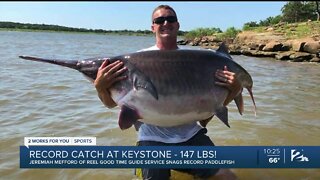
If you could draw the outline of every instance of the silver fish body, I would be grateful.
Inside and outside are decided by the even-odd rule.
[[[214,75],[217,69],[223,69],[226,65],[229,71],[234,72],[241,83],[242,87],[247,88],[253,100],[252,91],[253,82],[249,73],[232,59],[223,44],[217,51],[201,50],[174,50],[137,52],[109,58],[94,58],[82,60],[54,60],[25,56],[19,56],[24,59],[46,62],[65,66],[76,69],[93,81],[96,77],[98,69],[104,60],[108,59],[111,63],[117,60],[121,60],[128,69],[125,73],[129,78],[114,84],[109,90],[114,101],[118,104],[121,109],[119,116],[119,125],[121,129],[126,129],[130,127],[138,120],[142,122],[158,126],[169,127],[207,119],[215,115],[228,126],[228,113],[227,109],[223,104],[229,92],[226,88],[216,85],[214,81],[218,81]],[[240,113],[244,110],[241,92],[235,99],[237,105]]]

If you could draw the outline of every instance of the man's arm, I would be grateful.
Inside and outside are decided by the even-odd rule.
[[[105,60],[102,64],[98,70],[96,79],[94,82],[95,87],[98,93],[98,95],[100,99],[106,107],[111,108],[117,106],[116,102],[112,99],[110,93],[108,89],[116,82],[124,79],[128,77],[120,75],[128,69],[126,67],[122,67],[123,63],[119,61],[109,64],[109,60]]]
[[[105,106],[109,108],[113,108],[114,107],[118,105],[113,101],[113,99],[111,97],[111,96],[108,90],[106,89],[100,89],[96,87],[97,93],[98,91],[98,96]]]

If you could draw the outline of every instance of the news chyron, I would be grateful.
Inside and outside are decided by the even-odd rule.
[[[20,168],[320,168],[320,146],[97,146],[96,137],[24,137],[24,146],[20,146]]]

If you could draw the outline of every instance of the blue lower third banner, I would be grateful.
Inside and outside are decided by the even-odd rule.
[[[320,168],[320,146],[29,146],[29,148],[20,145],[20,168]]]

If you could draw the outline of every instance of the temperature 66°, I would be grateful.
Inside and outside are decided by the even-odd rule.
[[[277,162],[281,159],[279,158],[272,157],[270,158],[269,159],[269,163],[279,163]]]

